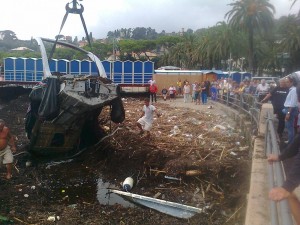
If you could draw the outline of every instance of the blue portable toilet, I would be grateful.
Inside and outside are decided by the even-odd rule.
[[[104,60],[106,61],[102,61],[102,64],[106,73],[108,79],[112,80],[112,79],[111,75],[112,77],[111,71],[112,67],[112,63],[110,61]]]
[[[57,63],[58,67],[58,71],[56,71],[64,74],[67,74],[68,72],[69,65],[69,61],[65,59],[59,59]]]
[[[87,60],[82,60],[80,64],[81,64],[80,67],[81,68],[80,75],[91,75],[91,61]]]
[[[25,73],[26,69],[25,66],[26,62],[26,58],[16,58],[15,63],[15,81],[25,81]]]
[[[142,81],[142,83],[148,83],[149,80],[153,78],[152,77],[154,73],[154,62],[150,61],[145,61],[144,64],[144,75]]]
[[[43,79],[43,65],[41,57],[40,59],[39,57],[36,61],[36,75],[35,79],[36,77],[35,81],[42,81]]]
[[[114,82],[115,83],[120,84],[124,82],[123,71],[123,62],[119,61],[114,61],[113,64],[113,74],[112,79]]]
[[[78,75],[77,76],[81,73],[80,69],[81,63],[79,60],[71,60],[69,64],[70,64],[70,67],[69,71],[70,69],[70,74],[74,75]]]
[[[232,72],[231,74],[232,80],[237,81],[235,82],[240,83],[242,81],[242,77],[241,73],[237,72]]]
[[[94,76],[98,76],[99,73],[96,63],[92,61],[91,64],[91,75]]]
[[[242,76],[242,80],[248,79],[246,80],[251,80],[252,76],[252,74],[248,72],[241,72]]]
[[[124,64],[124,82],[122,83],[131,84],[133,83],[133,62],[131,61],[127,61],[123,62]]]
[[[35,74],[36,60],[38,59],[34,58],[28,58],[26,61],[26,65],[25,80],[31,82],[35,81],[35,76],[36,72]]]
[[[148,83],[148,80],[145,80],[143,76],[144,74],[143,66],[144,66],[143,62],[139,61],[135,61],[134,64],[134,82],[135,84],[139,84]]]
[[[7,81],[14,81],[15,79],[15,62],[16,58],[14,57],[9,57],[4,59],[4,80]]]
[[[48,63],[49,63],[49,67],[51,74],[53,72],[57,72],[58,70],[58,60],[56,59],[50,59]]]

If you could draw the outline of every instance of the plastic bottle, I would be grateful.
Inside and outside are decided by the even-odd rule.
[[[129,191],[132,189],[134,181],[133,182],[133,178],[129,177],[128,177],[124,180],[123,185],[123,189],[128,192]]]

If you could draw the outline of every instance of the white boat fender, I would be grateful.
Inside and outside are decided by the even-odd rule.
[[[134,183],[133,178],[129,177],[127,177],[124,181],[122,187],[123,185],[123,189],[128,192],[132,189]]]

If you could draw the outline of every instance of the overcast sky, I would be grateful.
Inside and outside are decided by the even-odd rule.
[[[158,32],[165,30],[166,32],[179,31],[183,28],[186,29],[190,28],[194,30],[214,26],[217,22],[225,20],[224,15],[231,9],[228,5],[233,0],[84,0],[79,3],[83,4],[85,9],[83,15],[87,25],[88,32],[92,32],[94,38],[105,38],[108,31],[111,31],[122,28],[150,27]],[[28,40],[32,37],[39,37],[54,38],[58,33],[65,11],[65,5],[72,0],[1,0],[0,23],[0,30],[10,30],[14,31],[19,39]],[[80,39],[84,36],[84,32],[79,15],[69,14],[68,18],[61,34],[65,35],[76,36]],[[285,15],[294,14],[300,9],[300,1],[290,10],[292,0],[269,0],[276,8],[275,18]]]

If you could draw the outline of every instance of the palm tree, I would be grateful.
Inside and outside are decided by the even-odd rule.
[[[248,58],[249,68],[252,73],[254,73],[256,69],[254,63],[254,35],[256,30],[260,34],[264,31],[268,31],[273,25],[275,9],[273,5],[269,3],[269,0],[237,0],[229,5],[233,8],[228,12],[224,15],[228,18],[229,25],[238,30],[243,29],[248,35]]]
[[[280,41],[278,51],[281,55],[281,57],[283,57],[283,53],[288,53],[289,57],[290,55],[290,60],[292,64],[292,70],[299,69],[300,51],[300,27],[298,17],[295,15],[288,15],[290,16],[280,18],[281,23],[278,32],[280,36]]]

